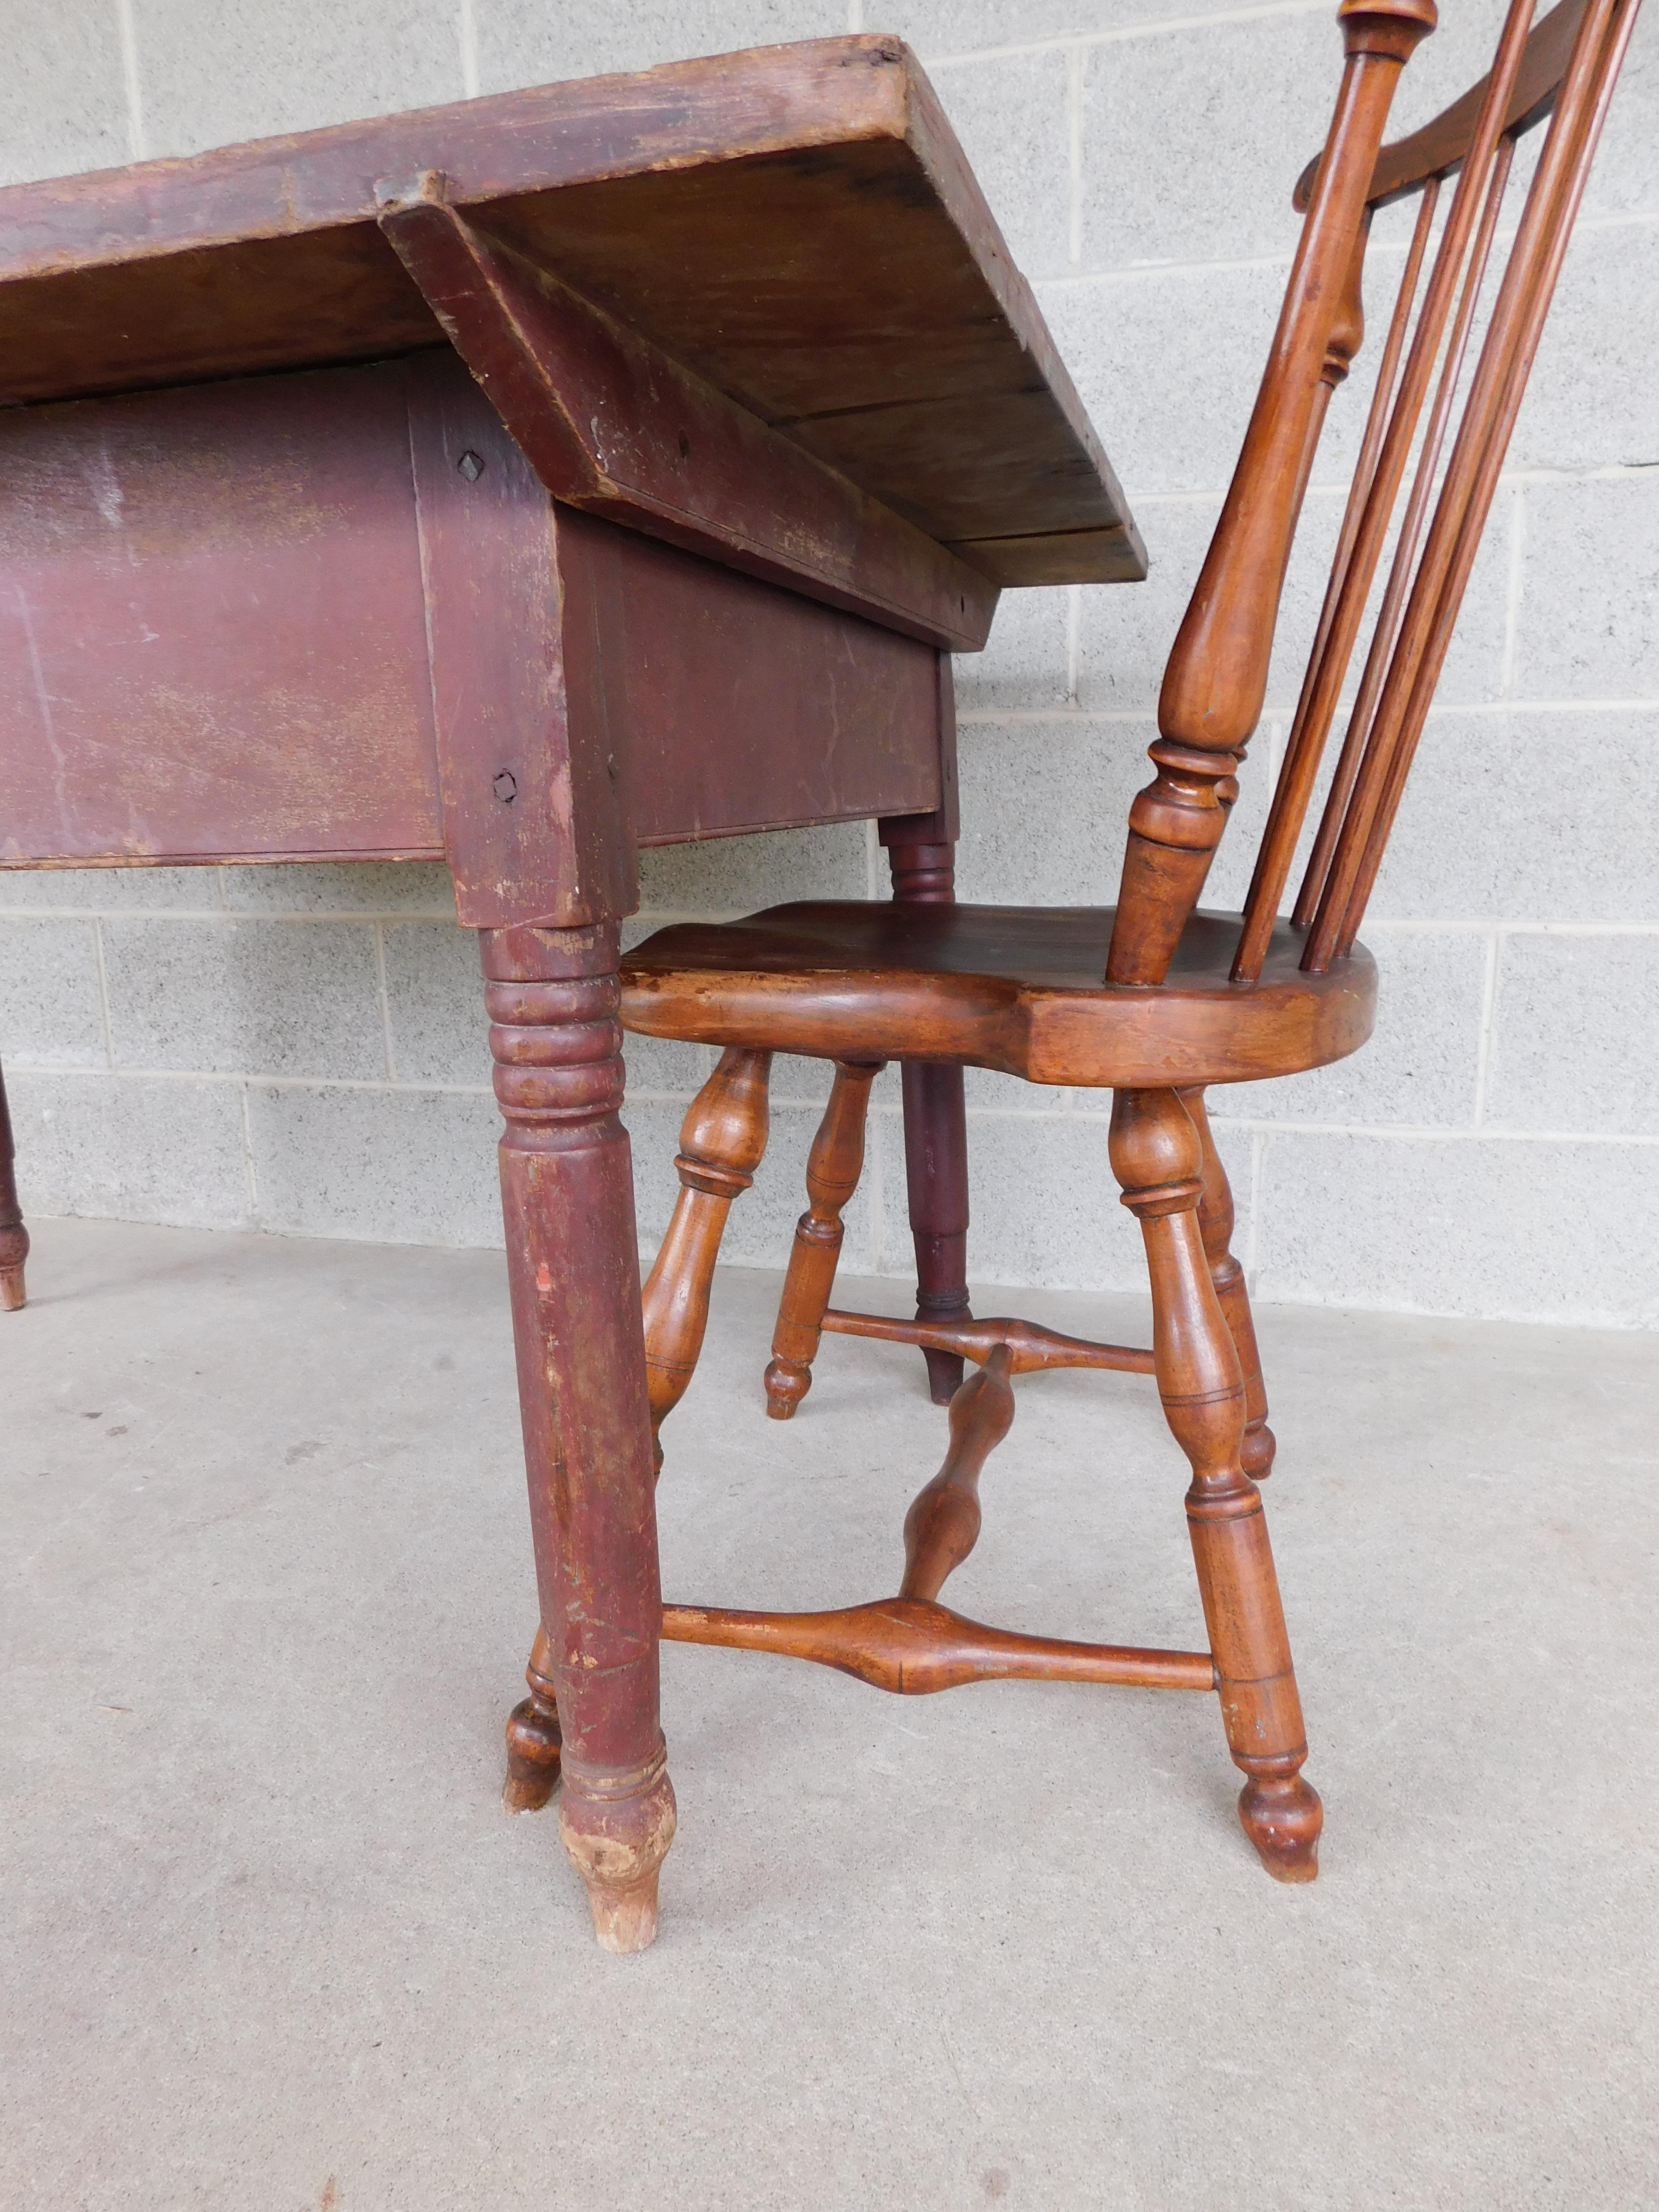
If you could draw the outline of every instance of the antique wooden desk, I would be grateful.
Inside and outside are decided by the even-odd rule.
[[[901,45],[866,36],[526,92],[0,194],[0,866],[445,858],[461,922],[479,931],[503,1135],[501,1177],[539,1588],[565,1734],[562,1833],[614,1948],[647,1942],[674,1812],[658,1716],[659,1579],[633,1205],[616,1012],[618,920],[635,908],[640,845],[875,816],[892,846],[955,837],[949,653],[983,645],[1000,586],[1139,577],[1145,557],[1109,467],[928,86]]]

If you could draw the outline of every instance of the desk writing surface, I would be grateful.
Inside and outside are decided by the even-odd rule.
[[[641,844],[835,820],[955,816],[947,649],[978,648],[1006,585],[1139,577],[1145,556],[1109,465],[927,82],[902,44],[878,37],[830,40],[563,85],[0,192],[0,866],[444,854],[468,925],[566,924],[631,909]]]
[[[373,358],[442,343],[433,313],[376,225],[377,186],[440,170],[453,203],[514,247],[1001,584],[1135,579],[1145,556],[1109,462],[926,79],[900,41],[875,36],[807,43],[515,93],[232,149],[0,191],[0,404]]]

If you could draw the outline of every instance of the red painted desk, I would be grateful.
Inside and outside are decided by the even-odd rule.
[[[617,984],[618,921],[635,908],[638,847],[767,828],[878,817],[896,868],[956,836],[949,653],[982,646],[1001,586],[1140,577],[1144,555],[1109,467],[927,84],[902,46],[870,36],[534,90],[208,155],[0,191],[0,867],[443,857],[463,923],[479,931],[503,1134],[501,1164],[538,1580],[565,1735],[562,1832],[614,1942],[647,1941],[674,1811],[657,1710],[660,1600]],[[21,1230],[0,1187],[0,1261],[21,1271]],[[914,1115],[953,1109],[923,1083],[907,1097]]]

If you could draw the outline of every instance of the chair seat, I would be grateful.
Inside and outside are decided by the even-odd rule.
[[[1258,983],[1238,987],[1229,979],[1242,921],[1237,914],[1193,915],[1163,986],[1108,986],[1102,981],[1115,910],[1110,908],[1039,908],[811,901],[776,906],[732,923],[672,925],[645,940],[622,962],[623,1024],[635,1032],[683,1041],[780,1050],[828,1058],[932,1060],[988,1067],[1038,1084],[1133,1088],[1232,1082],[1299,1072],[1344,1058],[1369,1037],[1375,1012],[1376,967],[1363,946],[1322,975],[1301,971],[1304,933],[1282,922],[1274,930]]]

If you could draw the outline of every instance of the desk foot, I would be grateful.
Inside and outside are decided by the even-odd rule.
[[[3,1079],[0,1074],[0,1311],[21,1310],[26,1303],[24,1265],[31,1243],[19,1206],[14,1170],[15,1152]]]
[[[659,1869],[674,1836],[678,1812],[663,1752],[641,1777],[572,1776],[561,1811],[561,1838],[587,1890],[596,1938],[601,1948],[616,1954],[629,1955],[647,1949],[657,1936]],[[617,1782],[643,1784],[631,1796],[611,1795]]]

